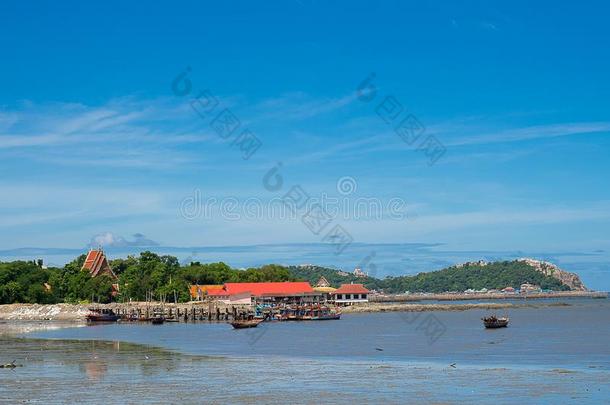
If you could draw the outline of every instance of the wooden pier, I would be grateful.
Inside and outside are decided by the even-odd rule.
[[[111,309],[125,321],[148,321],[154,316],[162,315],[167,321],[182,322],[193,322],[206,321],[225,322],[242,319],[246,319],[254,314],[254,307],[247,305],[228,305],[218,302],[210,301],[212,302],[204,302],[171,304],[158,302],[117,303],[107,304],[96,304],[91,306],[95,308],[107,308]]]

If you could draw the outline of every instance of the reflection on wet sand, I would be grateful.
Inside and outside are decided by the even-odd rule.
[[[16,371],[0,372],[0,390],[3,398],[10,398],[11,402],[38,401],[45,403],[111,403],[174,402],[195,403],[194,398],[203,398],[212,403],[260,402],[271,403],[301,402],[314,391],[316,399],[331,403],[347,403],[357,399],[363,403],[381,402],[398,403],[405,401],[416,403],[467,401],[501,396],[505,403],[531,401],[552,402],[567,398],[583,401],[596,401],[609,396],[609,375],[606,369],[565,373],[561,370],[538,370],[499,368],[480,368],[459,364],[455,368],[423,363],[304,359],[280,357],[248,358],[225,358],[186,355],[151,347],[119,342],[45,340],[0,337],[1,357],[15,359],[25,365]]]

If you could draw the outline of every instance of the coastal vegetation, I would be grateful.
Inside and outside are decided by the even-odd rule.
[[[474,263],[461,266],[454,266],[438,271],[423,273],[412,276],[390,277],[382,280],[381,288],[386,289],[390,292],[402,292],[406,291],[439,293],[447,291],[461,292],[470,289],[476,290],[487,289],[493,289],[500,290],[506,287],[520,288],[521,284],[528,283],[539,285],[544,290],[566,291],[571,289],[552,276],[545,275],[527,264],[519,261],[502,261],[479,265]]]
[[[44,268],[35,262],[19,261],[0,263],[0,304],[27,303],[53,304],[63,302],[67,303],[125,301],[143,301],[150,299],[184,302],[189,300],[189,284],[221,284],[228,282],[295,281],[295,276],[285,267],[272,264],[258,268],[236,269],[222,262],[202,264],[197,261],[182,267],[176,257],[167,255],[162,256],[146,251],[137,256],[130,256],[125,259],[117,259],[110,261],[110,266],[118,279],[114,280],[109,275],[90,276],[89,272],[82,270],[86,255],[82,255],[67,264],[62,268]],[[114,295],[113,284],[118,287]]]
[[[0,263],[0,304],[21,303],[38,303],[42,304],[61,303],[128,301],[143,301],[150,299],[182,302],[190,300],[188,288],[191,284],[222,284],[228,282],[308,281],[314,286],[322,275],[334,288],[344,283],[362,283],[369,289],[388,293],[421,292],[439,293],[449,291],[464,291],[468,289],[501,289],[509,286],[517,289],[525,282],[539,285],[543,289],[562,291],[571,289],[559,280],[543,273],[523,261],[501,261],[483,265],[472,263],[411,276],[389,277],[382,279],[367,276],[362,277],[328,268],[316,266],[284,266],[271,264],[256,268],[236,269],[222,262],[204,264],[195,262],[182,266],[176,257],[146,251],[137,256],[112,260],[110,264],[117,280],[105,274],[94,277],[82,269],[85,259],[84,254],[60,268],[43,268],[40,263],[21,261]]]
[[[94,299],[100,302],[110,302],[113,281],[109,276],[102,276],[93,278],[86,272],[81,271],[75,262],[68,263],[62,268],[43,268],[38,264],[32,261],[15,261],[6,263],[0,263],[0,304],[21,303],[28,303],[51,304],[61,302],[68,302],[75,303]]]

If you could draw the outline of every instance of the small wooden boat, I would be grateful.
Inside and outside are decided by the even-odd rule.
[[[90,313],[86,315],[87,322],[115,322],[119,320],[120,316],[114,313],[114,311],[110,309],[102,309],[90,308]]]
[[[231,322],[231,325],[236,329],[240,329],[257,327],[259,323],[263,322],[263,319],[251,319],[247,320],[238,320]]]
[[[154,325],[158,325],[163,324],[166,320],[164,316],[160,315],[156,315],[151,318],[151,323]]]
[[[494,315],[491,316],[482,318],[485,328],[491,329],[498,328],[507,327],[507,326],[509,322],[509,318],[507,317],[501,317],[499,318]]]
[[[313,317],[312,319],[315,320],[339,320],[341,316],[341,313],[330,312],[328,313],[323,313],[318,316]]]
[[[17,364],[14,363],[17,361],[13,360],[11,363],[5,364],[0,364],[0,368],[4,368],[13,369],[19,367],[23,367],[23,365]]]
[[[341,316],[341,312],[339,310],[330,308],[325,306],[320,306],[312,311],[313,317],[312,315],[312,320],[339,320]]]

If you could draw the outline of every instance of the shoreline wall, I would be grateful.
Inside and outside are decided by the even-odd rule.
[[[455,294],[431,294],[421,295],[417,294],[401,295],[369,295],[369,302],[412,302],[428,300],[448,301],[469,300],[497,300],[512,299],[510,300],[520,299],[524,300],[531,299],[554,298],[608,298],[608,292],[578,291],[561,291],[563,292],[541,293],[513,294],[497,293],[479,293],[467,294],[463,293]]]

